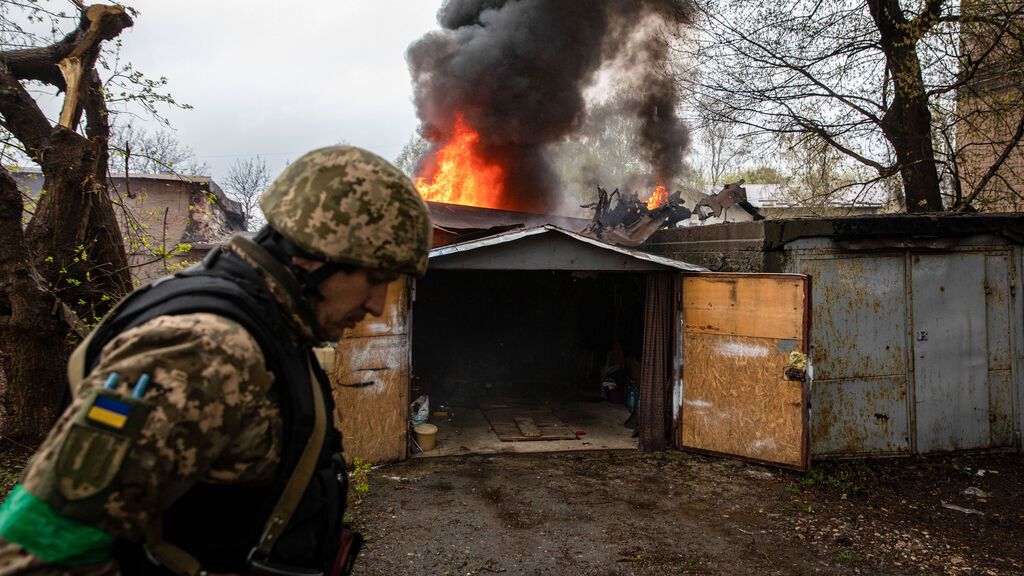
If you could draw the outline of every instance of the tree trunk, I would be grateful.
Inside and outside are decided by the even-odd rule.
[[[22,204],[16,182],[5,172],[0,173],[0,213],[0,310],[7,316],[0,316],[0,434],[26,444],[39,443],[55,420],[67,384],[65,363],[71,346],[79,339],[64,315],[65,308],[86,324],[95,324],[117,300],[131,289],[122,240],[105,184],[105,139],[91,141],[60,126],[51,133],[52,146],[43,163],[45,193],[38,202],[36,213],[23,233],[21,224]]]
[[[22,203],[17,184],[6,172],[0,172],[0,434],[24,444],[33,445],[43,438],[57,415],[56,411],[66,386],[65,370],[67,335],[67,327],[59,316],[50,313],[56,300],[40,290],[30,271],[32,266],[22,231]]]
[[[0,434],[30,445],[42,440],[52,425],[67,387],[66,361],[70,347],[80,336],[79,323],[95,324],[131,286],[122,238],[107,189],[107,141],[109,133],[108,115],[95,66],[101,42],[114,37],[132,23],[122,7],[97,5],[84,10],[78,29],[51,47],[0,53],[0,111],[6,128],[23,144],[26,151],[40,166],[44,175],[44,191],[27,226],[22,227],[23,209],[19,187],[7,172],[0,168]],[[63,89],[63,81],[78,88],[67,96],[60,124],[52,126],[20,81],[36,78]],[[75,131],[83,113],[87,120],[85,137]],[[63,58],[79,58],[74,66],[67,66]]]
[[[895,152],[904,189],[908,212],[943,211],[937,166],[932,142],[931,119],[916,43],[922,32],[919,27],[931,24],[907,21],[897,0],[868,0],[868,6],[881,36],[880,41],[891,74],[894,90],[893,100],[882,120],[882,130]],[[929,3],[931,8],[940,3]]]

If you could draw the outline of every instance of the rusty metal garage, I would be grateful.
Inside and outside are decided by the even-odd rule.
[[[665,230],[654,235],[643,248],[660,255],[683,259],[718,271],[800,273],[812,277],[811,354],[811,451],[814,457],[884,456],[958,450],[1020,450],[1024,397],[1021,374],[1024,346],[1022,309],[1020,303],[1024,217],[1017,215],[899,216],[782,220]]]

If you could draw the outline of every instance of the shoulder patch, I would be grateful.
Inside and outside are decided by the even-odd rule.
[[[69,500],[78,500],[91,497],[103,491],[119,472],[129,448],[129,439],[98,428],[76,423],[71,426],[56,462],[56,472],[60,493]]]
[[[98,495],[106,489],[118,474],[135,438],[140,434],[150,410],[150,404],[137,399],[121,396],[115,392],[106,390],[97,390],[89,402],[89,407],[71,426],[57,456],[54,470],[59,491],[69,501],[80,500]]]
[[[103,396],[98,396],[91,407],[87,412],[86,416],[90,421],[108,426],[114,429],[120,430],[124,427],[132,411],[131,404],[116,399]]]

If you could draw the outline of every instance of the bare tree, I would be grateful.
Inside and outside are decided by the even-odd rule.
[[[429,149],[430,143],[417,131],[412,134],[407,142],[403,147],[393,163],[409,177],[414,177],[420,160]]]
[[[255,230],[262,226],[264,221],[258,205],[259,198],[273,180],[263,158],[256,157],[243,160],[238,158],[230,168],[223,185],[230,197],[242,205],[247,230]]]
[[[173,133],[167,130],[159,130],[155,132],[148,132],[131,124],[114,128],[110,141],[110,172],[115,173],[140,173],[173,174],[184,176],[209,175],[210,169],[208,164],[199,162],[193,149],[189,146],[181,143]]]
[[[738,122],[756,133],[812,137],[871,170],[867,183],[899,177],[908,212],[943,210],[941,171],[957,171],[963,154],[957,155],[956,126],[967,119],[955,109],[957,93],[972,85],[998,51],[995,47],[1019,27],[1023,4],[1018,0],[989,0],[975,13],[960,10],[960,4],[943,0],[802,0],[781,3],[762,0],[698,0],[700,31],[678,43],[682,52],[701,65],[683,80],[699,102],[705,122]],[[1016,128],[1024,121],[1024,107],[1019,99],[999,116],[1009,131],[984,164],[996,172],[1020,141]],[[950,206],[963,210],[987,183],[979,180],[970,192],[961,192]],[[964,31],[981,27],[987,31],[964,43]],[[950,143],[948,150],[933,145],[937,137]]]
[[[745,137],[736,130],[736,124],[729,122],[712,122],[698,127],[696,141],[698,145],[698,155],[696,167],[704,184],[713,185],[726,185],[726,175],[735,172],[742,164],[751,150],[750,145]]]

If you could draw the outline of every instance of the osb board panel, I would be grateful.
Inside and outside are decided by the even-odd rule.
[[[344,436],[345,459],[350,463],[356,457],[375,464],[405,459],[409,399],[408,394],[409,367],[408,362],[408,338],[404,335],[364,338],[345,338],[338,343],[335,369],[331,376],[335,410],[335,421]]]
[[[407,334],[408,302],[408,280],[404,276],[398,280],[389,284],[382,316],[376,317],[369,316],[345,333],[345,338],[354,338],[374,336],[403,334]]]
[[[787,381],[784,376],[790,348],[783,340],[694,333],[686,333],[684,341],[684,392],[682,414],[682,444],[687,447],[798,467],[804,467],[804,432],[803,383],[796,381]]]
[[[804,284],[805,278],[800,276],[685,275],[683,281],[682,295],[686,332],[691,332],[749,337],[795,339],[803,339]]]

